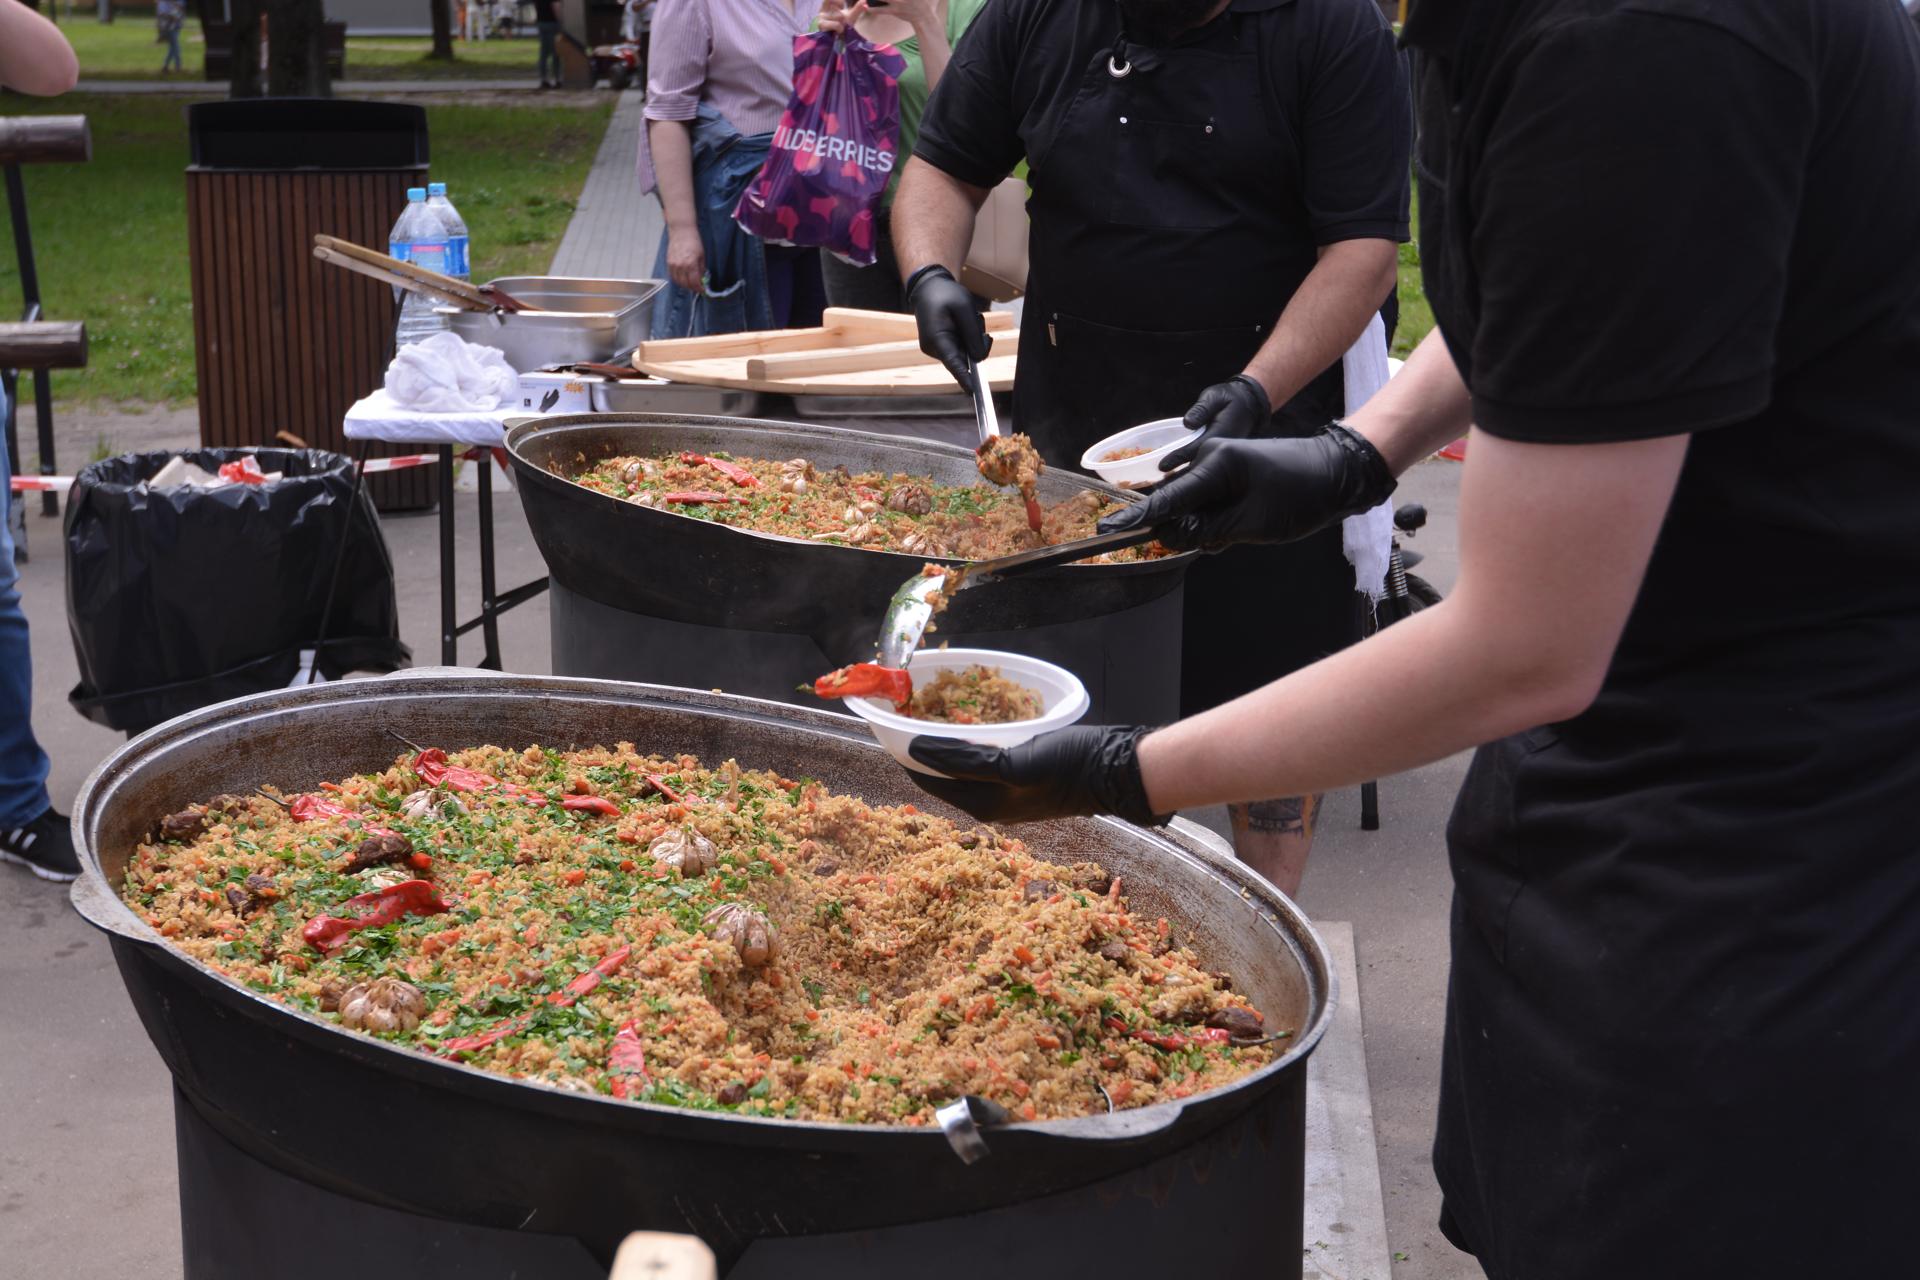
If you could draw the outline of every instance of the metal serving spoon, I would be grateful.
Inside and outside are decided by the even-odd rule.
[[[1048,546],[988,560],[978,561],[947,571],[944,576],[917,575],[907,581],[893,594],[882,624],[879,645],[880,664],[894,668],[904,668],[919,646],[934,613],[931,597],[943,591],[948,595],[963,588],[997,581],[1036,569],[1068,564],[1099,554],[1143,544],[1158,536],[1153,526],[1138,526],[1126,530]]]
[[[993,393],[979,363],[972,364],[969,391],[974,403],[980,445],[985,445],[989,440],[1001,436],[993,399]]]

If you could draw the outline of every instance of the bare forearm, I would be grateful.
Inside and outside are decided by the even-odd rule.
[[[958,274],[971,244],[976,214],[988,191],[962,182],[916,157],[908,160],[894,204],[891,223],[894,246],[903,281],[924,265],[937,263]]]
[[[1470,397],[1438,327],[1434,328],[1412,353],[1401,370],[1382,389],[1346,418],[1347,425],[1367,438],[1380,451],[1395,475],[1468,431],[1471,417]]]
[[[1317,263],[1286,305],[1269,338],[1245,370],[1247,374],[1262,384],[1275,407],[1291,399],[1312,379],[1335,362],[1357,340],[1394,285],[1395,246],[1384,240],[1354,240],[1323,247]]]
[[[698,234],[698,222],[693,190],[691,131],[684,121],[650,120],[646,122],[656,180],[667,227],[672,234]]]
[[[1410,768],[1532,725],[1568,718],[1587,706],[1600,686],[1636,594],[1685,456],[1686,437],[1593,446],[1524,445],[1475,434],[1461,493],[1461,577],[1450,599],[1361,643],[1236,701],[1148,736],[1139,748],[1143,775],[1155,812],[1225,801],[1265,799],[1324,791]]]
[[[919,45],[927,85],[930,92],[936,86],[948,63],[951,53],[943,22],[930,22],[923,26],[916,24],[915,32]]]

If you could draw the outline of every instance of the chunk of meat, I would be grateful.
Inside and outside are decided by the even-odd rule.
[[[743,904],[729,902],[709,911],[703,919],[703,923],[712,927],[714,939],[735,947],[743,964],[749,968],[761,968],[772,962],[780,953],[779,932],[763,912]]]
[[[717,851],[712,841],[690,829],[681,827],[671,829],[654,838],[649,844],[647,852],[656,862],[678,872],[684,878],[694,878],[704,874],[717,864]]]
[[[183,843],[195,839],[207,830],[206,812],[202,807],[193,806],[184,810],[168,815],[161,820],[160,833],[163,840]]]
[[[1227,1030],[1234,1041],[1260,1039],[1264,1034],[1263,1018],[1256,1010],[1235,1006],[1230,1006],[1214,1013],[1206,1019],[1205,1026]]]
[[[824,878],[833,876],[839,872],[839,865],[830,859],[823,859],[812,864],[811,868],[813,875]]]
[[[339,998],[339,1017],[342,1026],[376,1032],[410,1031],[417,1027],[426,1009],[424,994],[412,984],[394,978],[379,978],[370,983],[357,984],[347,989]]]
[[[341,869],[349,873],[360,872],[376,866],[396,862],[412,854],[413,846],[407,837],[393,831],[382,831],[364,838]]]
[[[1030,903],[1044,901],[1058,891],[1054,881],[1036,878],[1028,881],[1022,892],[1023,901]]]
[[[1130,949],[1125,943],[1115,939],[1111,939],[1099,945],[1098,954],[1104,958],[1115,963],[1125,963],[1130,953]]]
[[[717,1100],[724,1105],[737,1105],[745,1101],[748,1095],[747,1086],[740,1082],[735,1081],[723,1086],[716,1095]]]
[[[464,803],[450,792],[433,789],[421,789],[409,794],[400,805],[400,813],[410,819],[419,820],[434,816],[451,817],[467,812]]]

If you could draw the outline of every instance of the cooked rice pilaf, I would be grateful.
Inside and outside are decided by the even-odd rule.
[[[967,1092],[993,1099],[1028,1121],[1089,1113],[1151,1103],[1223,1086],[1270,1061],[1272,1047],[1242,1042],[1274,1033],[1228,982],[1172,941],[1169,922],[1132,916],[1120,886],[1095,864],[1053,865],[1002,833],[835,794],[815,781],[639,753],[627,743],[573,752],[481,746],[448,759],[434,750],[282,802],[230,795],[167,817],[129,861],[124,897],[172,945],[271,998],[412,1048],[565,1088],[706,1110],[821,1120],[928,1125],[937,1106]]]

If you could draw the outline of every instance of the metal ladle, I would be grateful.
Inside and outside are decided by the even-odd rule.
[[[1099,554],[1136,546],[1152,540],[1158,535],[1153,526],[1138,526],[1125,530],[1052,545],[965,565],[939,576],[918,575],[906,581],[892,597],[882,623],[879,644],[880,664],[895,668],[905,667],[919,646],[934,613],[932,597],[939,592],[950,594],[964,588],[997,581],[1033,570],[1071,563]]]

